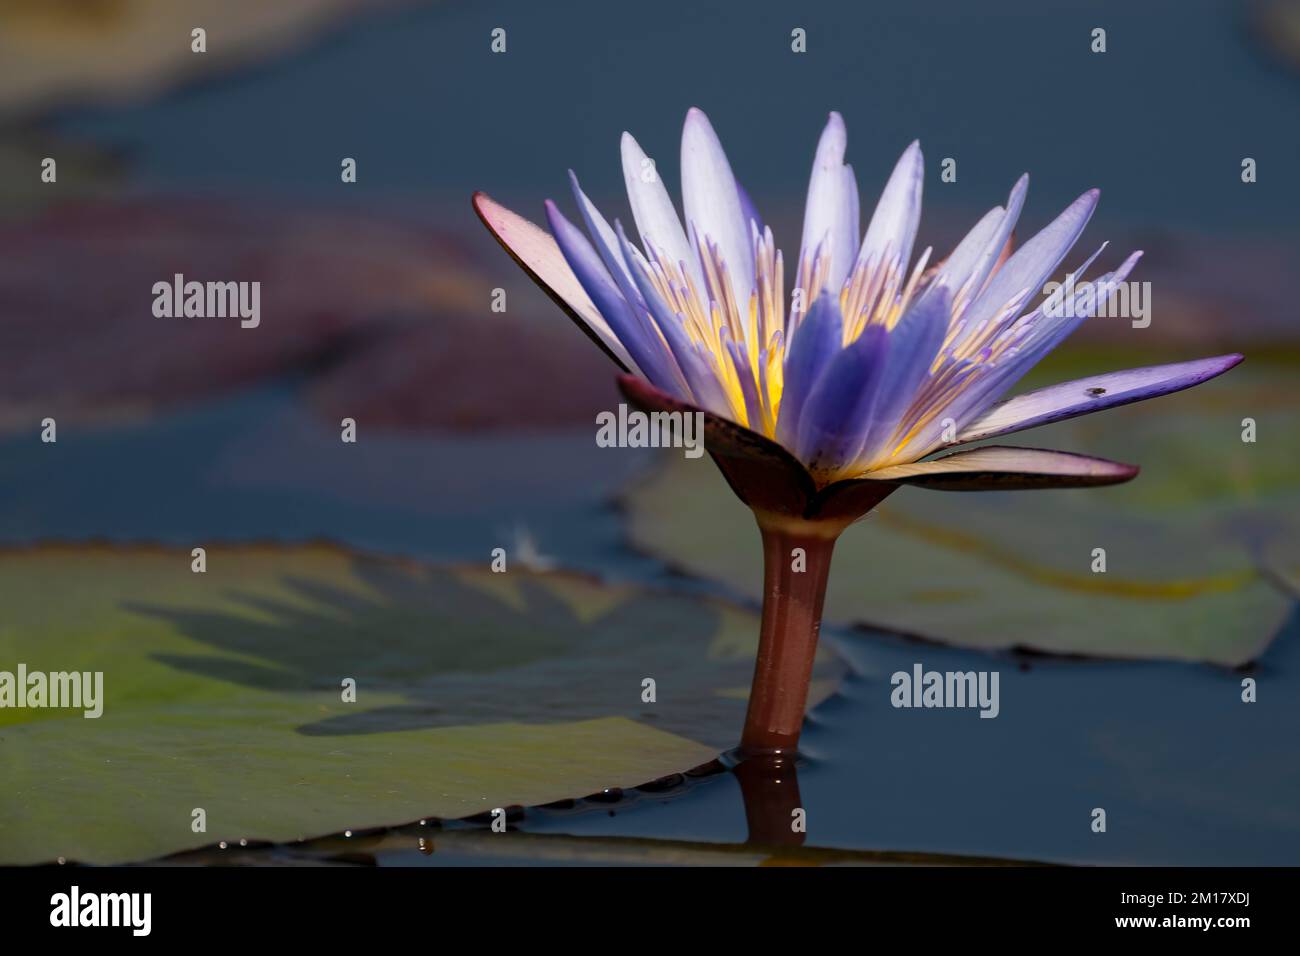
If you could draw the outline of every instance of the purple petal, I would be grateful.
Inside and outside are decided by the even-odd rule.
[[[914,141],[907,148],[898,161],[879,199],[856,260],[855,267],[868,261],[881,262],[886,253],[904,269],[909,261],[920,218],[923,176],[923,156],[918,142]]]
[[[797,457],[806,462],[815,476],[834,474],[857,457],[870,425],[872,409],[878,397],[888,333],[882,325],[876,324],[869,327],[852,343],[834,356],[808,396],[799,424],[797,440]]]
[[[1017,301],[1022,305],[1039,292],[1079,237],[1096,207],[1099,191],[1094,189],[1083,194],[1051,223],[1018,249],[992,277],[987,287],[973,302],[963,318],[963,323],[972,326],[995,317],[1011,303]]]
[[[1005,213],[996,230],[981,253],[977,258],[965,283],[969,285],[967,304],[977,297],[998,264],[999,259],[1018,222],[1027,193],[1029,181],[1028,174],[1022,174],[1013,187],[1008,197]]]
[[[873,413],[873,421],[861,453],[867,460],[875,458],[893,435],[899,420],[911,404],[921,383],[925,379],[946,335],[952,304],[951,293],[945,285],[933,285],[917,300],[889,333],[885,365],[882,375],[881,396]]]
[[[616,223],[618,238],[624,258],[630,262],[632,273],[638,292],[667,343],[681,373],[690,399],[715,414],[731,415],[730,407],[716,375],[709,366],[699,348],[692,342],[682,326],[682,319],[670,309],[649,280],[645,261],[641,258],[628,241],[621,223]]]
[[[745,406],[748,427],[761,432],[763,417],[762,408],[752,367],[745,349],[733,339],[725,339],[724,345],[740,387]]]
[[[1061,451],[1001,446],[985,446],[930,461],[891,466],[866,473],[863,478],[916,485],[942,490],[962,491],[1081,487],[1119,483],[1133,478],[1140,470],[1135,466]]]
[[[636,290],[626,261],[614,231],[603,216],[582,190],[575,173],[569,169],[569,175],[572,192],[581,212],[590,238],[606,267],[614,279],[626,301],[640,305],[640,295]]]
[[[1046,315],[1042,306],[1025,318],[1031,333],[1016,353],[1006,358],[998,365],[982,372],[981,377],[946,408],[943,418],[950,418],[957,423],[959,431],[978,418],[1013,387],[1019,380],[1087,318],[1093,314],[1100,303],[1106,300],[1114,287],[1125,280],[1142,255],[1135,251],[1116,271],[1103,275],[1093,283],[1084,283],[1076,287],[1073,308],[1062,308],[1059,315]],[[919,457],[939,447],[940,420],[937,416],[926,431],[910,444]],[[1088,293],[1093,289],[1098,290],[1094,296]]]
[[[999,206],[989,211],[967,234],[944,262],[939,265],[934,282],[944,284],[955,291],[960,290],[972,277],[983,260],[986,250],[991,249],[995,236],[999,234],[1007,214],[1005,209]],[[979,292],[977,287],[973,292]]]
[[[600,313],[566,261],[555,240],[542,229],[481,193],[474,195],[475,209],[487,228],[533,280],[621,365],[628,370],[641,374],[641,370]]]
[[[776,436],[778,441],[790,449],[796,447],[800,419],[808,394],[832,358],[841,350],[843,334],[841,313],[837,298],[823,291],[795,331],[785,357],[784,378],[779,409]]]
[[[596,251],[580,230],[565,218],[552,201],[548,200],[545,205],[549,224],[553,235],[571,269],[618,339],[623,344],[642,372],[657,387],[673,392],[680,391],[669,355],[662,344],[623,297]]]
[[[1095,315],[1101,304],[1107,301],[1117,286],[1124,282],[1143,255],[1140,249],[1129,255],[1117,269],[1103,275],[1090,283],[1076,284],[1073,305],[1068,309],[1059,304],[1055,314],[1048,307],[1050,300],[1043,302],[1025,321],[1032,326],[1032,338],[1027,342],[1019,361],[1025,371],[1067,338],[1082,321]]]
[[[859,239],[859,215],[857,191],[851,168],[843,163],[847,140],[845,126],[839,114],[832,112],[818,143],[807,195],[800,262],[812,256],[824,241],[830,262],[826,285],[833,293],[840,290],[852,266]]]
[[[1142,256],[1142,251],[1135,251],[1114,271],[1103,275],[1091,283],[1083,283],[1076,286],[1072,307],[1060,307],[1056,313],[1049,314],[1046,301],[1023,319],[1030,331],[1016,353],[986,374],[985,379],[967,393],[954,409],[953,417],[963,428],[995,403],[1041,360],[1069,336],[1084,320],[1093,316],[1101,304],[1107,300],[1115,287],[1125,281]]]
[[[1171,393],[1192,387],[1217,376],[1238,364],[1244,357],[1239,354],[1230,354],[1205,359],[1119,371],[1059,384],[1024,394],[996,405],[964,429],[957,438],[961,442],[967,442],[1001,435]]]
[[[683,195],[688,232],[692,224],[699,233],[718,246],[731,278],[732,290],[737,303],[742,310],[747,308],[754,285],[755,268],[750,228],[743,211],[736,181],[720,142],[704,113],[693,107],[686,117],[681,147]]]

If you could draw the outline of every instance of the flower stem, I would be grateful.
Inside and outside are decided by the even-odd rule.
[[[741,746],[745,754],[772,754],[796,750],[809,690],[833,548],[843,524],[783,520],[757,514],[764,550],[764,594],[759,648]]]
[[[768,846],[801,845],[806,841],[805,828],[792,826],[795,811],[803,807],[799,789],[795,754],[774,754],[748,757],[736,765],[733,771],[740,784],[748,828],[748,843]]]

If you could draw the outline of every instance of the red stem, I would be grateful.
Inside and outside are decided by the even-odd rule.
[[[834,543],[843,526],[834,522],[781,521],[758,515],[764,553],[764,595],[759,649],[741,746],[745,755],[791,752],[796,749],[805,710],[820,627],[824,598]],[[794,549],[803,549],[802,565]]]
[[[802,845],[807,837],[803,828],[796,830],[793,826],[795,810],[803,807],[799,789],[795,756],[782,754],[750,757],[736,765],[734,772],[740,783],[748,827],[748,842],[771,846]]]

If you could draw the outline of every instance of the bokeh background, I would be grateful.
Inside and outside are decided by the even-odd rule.
[[[142,860],[186,850],[252,862],[758,862],[784,853],[812,863],[920,859],[1252,864],[1300,861],[1297,441],[1300,271],[1300,3],[1214,2],[783,3],[409,2],[374,0],[0,0],[0,593],[0,667],[103,670],[109,696],[99,722],[51,711],[0,711],[0,862]],[[788,258],[795,253],[813,148],[828,110],[841,111],[867,209],[905,145],[920,138],[929,170],[920,240],[941,255],[1028,170],[1025,228],[1042,226],[1086,187],[1103,191],[1079,255],[1110,239],[1101,268],[1146,249],[1135,279],[1152,283],[1152,325],[1092,320],[1027,383],[1238,350],[1248,361],[1202,389],[1036,432],[1029,441],[1141,463],[1144,475],[1125,488],[1014,496],[901,493],[843,540],[830,586],[826,650],[798,781],[810,828],[801,848],[753,850],[754,804],[716,758],[739,733],[756,629],[757,536],[708,463],[593,445],[593,415],[618,403],[611,367],[493,243],[468,204],[477,188],[537,221],[546,197],[568,204],[568,168],[611,219],[626,216],[617,138],[630,129],[675,185],[681,120],[691,105],[705,109]],[[913,666],[1002,672],[1002,716],[891,710],[888,675]],[[262,323],[153,317],[151,286],[174,275],[262,282]],[[512,844],[493,843],[475,813],[512,808]],[[506,549],[510,572],[489,572],[492,549]],[[1094,547],[1107,548],[1107,575],[1089,571]],[[207,548],[208,571],[192,574],[192,547]],[[1108,833],[1090,831],[1094,807],[1108,809]],[[957,159],[957,182],[939,182],[943,157]],[[340,182],[342,158],[357,159],[357,183]],[[356,419],[358,442],[340,442],[341,419]],[[207,53],[190,52],[192,28],[207,30]],[[57,183],[40,181],[43,158],[57,159]],[[1258,681],[1258,702],[1242,703],[1242,679]],[[342,679],[357,680],[357,702],[340,701]],[[807,31],[807,53],[790,51],[793,28]],[[640,699],[645,676],[659,683],[654,705]],[[1106,29],[1107,52],[1091,52],[1093,28]]]

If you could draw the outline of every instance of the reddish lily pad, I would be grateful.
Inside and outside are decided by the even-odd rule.
[[[0,354],[0,430],[34,429],[44,417],[82,422],[133,420],[159,409],[279,378],[306,379],[310,402],[333,426],[346,416],[373,426],[448,428],[585,424],[617,397],[608,363],[566,328],[510,264],[484,265],[480,252],[423,225],[359,213],[292,208],[275,210],[207,201],[145,200],[131,203],[62,205],[33,219],[0,223],[0,303],[11,347]],[[160,318],[153,315],[152,287],[180,272],[187,280],[260,282],[260,325],[243,329],[238,318]],[[508,312],[494,313],[490,305],[494,288],[506,289]],[[527,364],[530,376],[512,374]],[[556,380],[566,388],[541,387]]]

